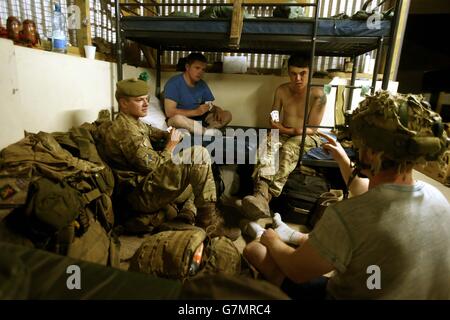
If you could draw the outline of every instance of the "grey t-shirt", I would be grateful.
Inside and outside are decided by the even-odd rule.
[[[329,282],[327,292],[336,299],[450,299],[450,206],[447,200],[437,189],[426,183],[419,181],[412,186],[389,184],[380,185],[357,197],[346,200],[328,208],[316,227],[310,234],[310,242],[320,254],[334,265],[336,272]]]

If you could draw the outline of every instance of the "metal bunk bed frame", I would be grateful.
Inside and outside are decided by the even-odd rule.
[[[367,52],[377,49],[371,85],[370,89],[372,94],[374,93],[379,69],[381,61],[381,53],[384,45],[388,47],[386,60],[383,74],[382,89],[386,91],[390,78],[394,48],[392,42],[396,39],[398,31],[400,16],[400,11],[402,4],[402,0],[395,0],[394,18],[391,23],[389,41],[382,36],[378,38],[376,48],[369,47],[367,51],[355,52],[351,54],[334,54],[330,51],[320,55],[351,57],[353,62],[352,74],[350,84],[345,86],[349,91],[349,96],[346,107],[346,112],[350,111],[352,102],[353,90],[362,86],[355,86],[357,67],[359,56]],[[311,63],[309,67],[310,71],[308,77],[308,81],[305,105],[305,115],[309,114],[308,108],[309,104],[311,87],[324,85],[312,84],[313,66],[314,59],[316,56],[316,45],[319,40],[317,31],[319,22],[319,15],[321,0],[315,0],[315,2],[306,4],[288,3],[283,4],[277,3],[256,3],[250,4],[240,3],[241,8],[245,6],[300,6],[305,7],[309,6],[314,8],[314,19],[308,22],[312,24],[312,33],[310,39],[311,46],[309,52]],[[117,70],[118,80],[122,80],[123,76],[122,63],[123,65],[122,33],[120,11],[122,7],[144,7],[178,6],[182,5],[178,3],[154,4],[131,4],[121,3],[117,0],[115,1],[116,19],[116,39],[117,61]],[[166,49],[160,45],[157,47],[156,82],[155,94],[159,96],[161,85],[161,52]],[[239,43],[238,46],[225,48],[219,51],[238,52],[253,52],[248,49],[245,50],[239,49]],[[233,4],[181,4],[185,6],[233,6]],[[308,127],[327,128],[331,128],[324,126],[310,126],[307,124],[308,116],[305,116],[302,126],[304,133]],[[299,164],[302,159],[306,135],[302,135],[300,150]],[[308,160],[309,165],[318,161]],[[289,50],[289,53],[295,52],[298,50]],[[324,166],[336,166],[329,163]],[[133,39],[132,35],[124,36]],[[330,38],[338,39],[340,36]],[[322,164],[327,163],[321,160]],[[213,51],[218,51],[214,47]],[[273,53],[275,49],[270,52]]]

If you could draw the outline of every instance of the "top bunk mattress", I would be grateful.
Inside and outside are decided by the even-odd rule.
[[[204,50],[217,51],[222,51],[228,47],[231,19],[212,19],[173,17],[140,17],[129,16],[121,18],[121,26],[125,37],[150,46],[177,50],[187,47],[194,50],[197,45]],[[295,19],[259,18],[256,19],[244,19],[239,50],[229,50],[232,51],[239,51],[277,53],[302,51],[302,49],[307,50],[313,31],[313,18]],[[319,54],[328,55],[349,55],[358,54],[375,49],[380,38],[389,38],[392,21],[382,20],[377,23],[369,23],[364,20],[338,19],[330,19],[322,18],[318,22],[316,49]],[[303,48],[292,47],[296,43],[304,43]]]

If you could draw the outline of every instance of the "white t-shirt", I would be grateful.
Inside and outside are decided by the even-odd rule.
[[[419,181],[413,186],[386,184],[378,186],[361,195],[336,204],[328,208],[315,228],[310,234],[310,242],[320,254],[334,265],[336,271],[334,276],[330,279],[327,288],[328,293],[336,299],[450,299],[450,206],[446,198],[434,187],[426,183]]]

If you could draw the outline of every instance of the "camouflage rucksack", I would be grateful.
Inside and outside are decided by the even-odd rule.
[[[144,242],[131,259],[130,270],[142,272],[165,278],[184,280],[200,274],[213,273],[235,275],[239,274],[241,270],[241,255],[231,240],[225,237],[218,237],[209,239],[203,229],[192,226],[185,230],[178,230],[162,231],[151,236]],[[194,253],[201,244],[205,245],[198,270],[190,268],[193,262]]]
[[[27,133],[25,138],[3,149],[0,154],[0,189],[6,189],[0,201],[0,208],[9,208],[10,212],[3,221],[9,229],[30,239],[36,247],[82,259],[88,259],[93,262],[106,263],[104,256],[108,256],[110,250],[116,253],[118,244],[111,236],[111,230],[114,223],[114,217],[110,198],[114,185],[114,179],[110,170],[102,161],[95,149],[95,145],[88,129],[82,127],[72,129],[66,133],[50,133],[41,132],[34,134]],[[81,247],[98,249],[96,254],[82,252]],[[110,264],[118,266],[118,257],[110,256]],[[81,243],[92,240],[92,243],[86,245]]]

